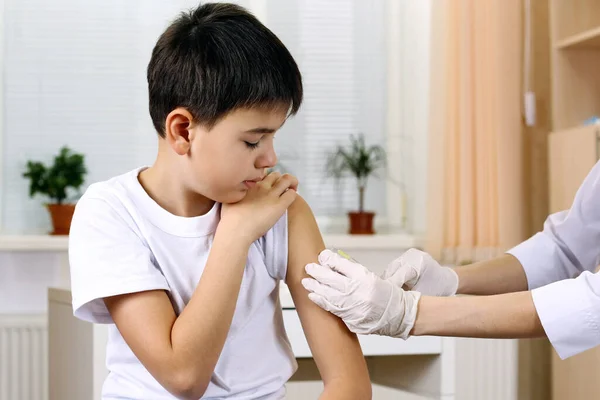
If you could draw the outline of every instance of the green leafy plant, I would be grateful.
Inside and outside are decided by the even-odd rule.
[[[356,178],[359,195],[359,212],[364,212],[364,197],[368,179],[371,175],[376,176],[376,170],[385,165],[385,151],[382,146],[376,145],[367,146],[365,142],[364,135],[361,134],[356,137],[352,134],[350,140],[350,145],[346,147],[338,146],[335,152],[329,155],[326,168],[328,175],[332,176],[337,179],[341,178],[345,175],[349,175]]]
[[[54,204],[63,204],[68,197],[67,192],[69,188],[78,190],[84,182],[84,178],[87,172],[83,155],[71,152],[67,146],[61,148],[59,153],[54,159],[54,163],[47,167],[43,163],[35,161],[28,161],[26,169],[22,176],[30,179],[29,194],[32,197],[39,193],[48,197]]]

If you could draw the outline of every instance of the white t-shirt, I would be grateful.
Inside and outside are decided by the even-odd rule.
[[[82,320],[98,323],[110,324],[106,360],[109,373],[103,387],[102,399],[174,399],[151,375],[128,347],[112,320],[102,299],[108,296],[157,289],[167,291],[176,313],[180,314],[190,299],[201,277],[214,237],[215,230],[219,220],[219,203],[215,205],[206,215],[190,218],[176,216],[163,209],[147,195],[137,178],[142,168],[90,186],[77,204],[70,231],[69,252],[74,315]],[[264,237],[253,243],[250,248],[233,320],[223,349],[203,399],[282,399],[285,394],[285,384],[298,368],[284,328],[279,298],[279,282],[285,278],[287,267],[287,216],[283,216]]]

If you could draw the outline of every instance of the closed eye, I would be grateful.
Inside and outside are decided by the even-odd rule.
[[[259,145],[260,141],[256,142],[252,142],[244,141],[244,142],[248,148],[253,149],[257,148]]]

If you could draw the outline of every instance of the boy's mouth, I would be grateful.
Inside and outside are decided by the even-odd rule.
[[[263,177],[259,177],[261,178],[257,178],[250,180],[246,180],[243,182],[246,187],[249,188],[253,187],[257,184],[256,183],[261,181],[265,178]]]

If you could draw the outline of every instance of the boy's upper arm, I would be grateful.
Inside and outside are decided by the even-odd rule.
[[[123,338],[131,350],[144,366],[167,390],[172,389],[172,383],[168,378],[173,370],[174,364],[172,360],[171,331],[177,317],[170,301],[165,291],[151,290],[142,292],[121,295],[105,298],[104,300],[114,322]]]
[[[305,200],[298,196],[288,210],[288,268],[286,282],[289,287],[309,345],[324,382],[340,378],[354,381],[358,377],[364,377],[368,380],[368,373],[363,355],[356,335],[350,332],[341,319],[315,305],[308,297],[308,293],[301,284],[301,280],[308,276],[305,272],[305,265],[309,263],[316,263],[319,253],[326,248],[311,210]]]

